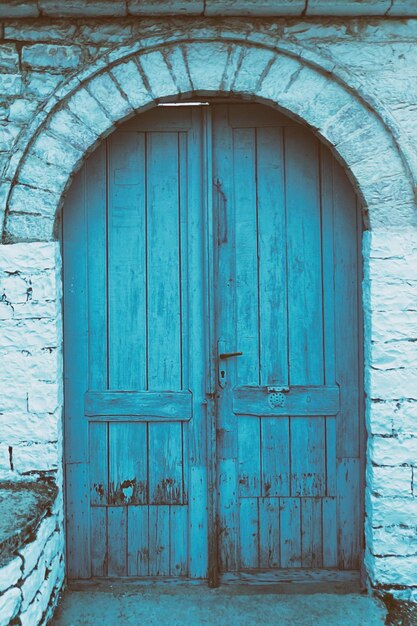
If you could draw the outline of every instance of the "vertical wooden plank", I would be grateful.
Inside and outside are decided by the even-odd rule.
[[[212,285],[216,285],[215,304],[217,338],[223,345],[243,350],[236,347],[237,337],[235,290],[235,260],[229,249],[235,245],[235,209],[233,169],[233,143],[232,130],[228,122],[228,105],[218,105],[213,108],[213,176],[214,234],[212,243],[215,247],[214,261],[215,271]],[[232,410],[231,393],[221,393],[217,403],[218,420],[216,425],[217,447],[217,476],[219,496],[218,507],[219,565],[220,571],[236,571],[238,567],[238,517],[238,485],[236,420]],[[231,359],[225,365],[229,380],[229,385],[233,384],[236,365]],[[217,345],[214,359],[217,366]]]
[[[325,418],[321,417],[291,417],[291,432],[291,496],[323,496],[326,494],[325,439]]]
[[[67,510],[66,543],[67,541],[67,574],[69,579],[81,579],[90,578],[91,574],[90,547],[90,520],[89,497],[89,468],[87,463],[66,464],[66,488]]]
[[[84,394],[88,386],[88,283],[86,262],[87,253],[86,205],[85,201],[86,183],[86,171],[84,166],[69,189],[63,214],[63,247],[64,321],[63,325],[64,337],[63,341],[65,370],[64,402],[65,410],[65,459],[67,463],[85,463],[88,459],[88,424],[84,417]]]
[[[107,508],[103,506],[93,506],[90,511],[91,535],[91,576],[101,578],[107,576]]]
[[[239,521],[240,535],[240,567],[244,569],[251,568],[255,568],[259,567],[259,521],[258,498],[240,498],[239,503],[240,523]]]
[[[335,257],[334,264],[335,303],[336,307],[335,324],[336,350],[336,370],[337,380],[340,386],[340,399],[341,409],[338,416],[337,433],[337,457],[359,457],[359,418],[360,414],[359,389],[359,375],[358,302],[358,275],[356,241],[357,243],[357,219],[356,198],[351,185],[342,167],[334,161],[333,166],[335,217],[334,240]]]
[[[213,443],[213,425],[206,422],[213,417],[213,402],[207,405],[207,394],[213,390],[214,380],[210,348],[213,344],[213,332],[214,317],[211,310],[213,294],[209,287],[213,270],[212,258],[213,248],[210,240],[210,259],[207,246],[212,228],[212,200],[211,196],[212,174],[211,117],[207,107],[191,107],[192,127],[188,132],[186,147],[180,141],[180,185],[187,187],[187,199],[181,202],[181,213],[183,226],[182,237],[183,244],[181,253],[183,277],[187,290],[183,297],[183,351],[187,358],[188,372],[183,364],[183,386],[193,390],[193,418],[185,428],[188,439],[188,454],[183,456],[188,459],[188,473],[184,470],[184,488],[189,491],[189,561],[188,565],[190,578],[205,578],[208,573],[209,539],[208,534],[211,528],[210,555],[217,569],[217,545],[213,546],[213,538],[217,542],[214,523],[208,524],[209,506],[211,519],[215,520],[215,514],[212,509],[217,488],[213,479],[215,464],[215,450],[210,450]],[[188,330],[188,343],[185,338],[185,326]],[[210,470],[208,470],[208,454],[210,454]],[[207,482],[210,475],[210,486]]]
[[[261,419],[256,417],[239,417],[236,426],[238,442],[238,465],[239,497],[261,496],[261,489],[260,442],[260,437]]]
[[[334,568],[338,567],[338,559],[337,536],[338,532],[337,523],[337,501],[335,497],[329,497],[327,498],[323,498],[322,503],[323,533],[323,567]]]
[[[178,140],[177,133],[162,133],[155,132],[147,134],[147,241],[148,263],[147,269],[148,279],[147,291],[148,297],[148,387],[153,390],[173,390],[181,388],[181,343],[180,290],[179,225],[178,154]]]
[[[309,568],[319,568],[323,566],[322,526],[322,503],[320,498],[301,498],[301,539],[302,553],[301,555],[302,567]]]
[[[235,281],[236,331],[237,349],[244,353],[236,360],[236,376],[234,384],[259,383],[259,286],[257,192],[256,175],[257,167],[256,130],[252,128],[234,128],[233,134],[234,193],[235,211],[235,247],[229,246],[229,254],[235,257]],[[242,416],[236,425],[238,442],[238,472],[239,488],[240,560],[242,568],[259,567],[259,524],[258,501],[252,497],[243,499],[242,496],[261,496],[261,471],[260,460],[261,452],[260,429],[260,419]]]
[[[170,539],[169,524],[169,506],[152,506],[149,506],[149,576],[168,576],[170,573],[170,548],[169,543]]]
[[[170,538],[169,542],[170,550],[170,575],[177,577],[186,576],[188,572],[188,506],[173,506],[169,507],[170,519],[170,528],[169,526]]]
[[[234,196],[235,208],[235,248],[229,247],[229,253],[235,256],[236,313],[238,349],[244,353],[236,360],[237,372],[237,384],[259,384],[259,303],[257,211],[256,158],[256,129],[233,129]]]
[[[259,297],[260,369],[260,385],[288,385],[287,295],[286,220],[285,206],[284,175],[283,133],[282,128],[257,128],[257,169],[256,173],[258,214]]]
[[[109,423],[109,503],[113,505],[140,504],[146,503],[148,497],[147,454],[147,427],[146,423],[123,422],[119,423]]]
[[[290,496],[290,453],[289,430],[289,418],[261,418],[261,425],[262,457],[262,495],[268,498],[271,496]]]
[[[345,459],[339,459],[337,475],[337,504],[338,546],[338,564],[340,569],[359,569],[360,542],[360,531],[359,527],[360,513],[359,491],[360,469],[360,463],[359,459],[344,458]]]
[[[280,560],[282,568],[301,567],[301,512],[300,499],[296,498],[280,498]]]
[[[309,131],[296,127],[290,127],[285,130],[286,144],[286,184],[288,260],[288,302],[290,381],[291,385],[323,384],[323,322],[321,236],[321,216],[319,192],[318,157],[318,142]]]
[[[318,142],[309,132],[297,127],[285,129],[286,161],[286,181],[288,261],[288,308],[290,384],[312,385],[324,383],[323,329],[322,243],[321,238],[321,216]],[[291,447],[291,496],[324,496],[326,488],[325,463],[326,459],[325,426],[324,417],[310,418],[306,416],[290,419]]]
[[[336,431],[337,417],[326,417],[325,421],[326,435],[326,494],[329,496],[335,496],[337,491],[337,470],[336,447]]]
[[[90,505],[106,505],[108,501],[108,423],[98,423],[90,422],[90,458]]]
[[[196,467],[192,465],[190,469],[189,486],[190,484],[189,511],[189,570],[191,578],[205,578],[207,575],[208,563],[208,529],[207,510],[208,504],[207,481],[207,469],[200,466]],[[216,534],[215,541],[219,540]]]
[[[127,550],[127,568],[129,576],[148,576],[149,572],[149,506],[137,506],[131,505],[127,507],[128,515],[128,526],[127,539],[128,543]]]
[[[149,483],[149,502],[153,504],[182,504],[184,495],[183,486],[182,430],[180,423],[169,422],[167,423],[149,423],[149,466],[150,470]]]
[[[127,507],[117,506],[111,506],[107,508],[108,514],[108,576],[127,576]]]
[[[85,191],[87,234],[87,256],[86,260],[88,275],[88,319],[89,331],[88,335],[89,347],[89,389],[107,389],[107,383],[107,242],[107,150],[108,140],[101,144],[87,160],[85,164],[86,176],[86,193]]]
[[[113,135],[109,141],[108,183],[109,187],[108,231],[108,270],[109,388],[125,390],[144,389],[146,381],[146,287],[145,226],[144,192],[145,186],[144,151],[144,137],[143,133],[124,132],[120,130]]]
[[[279,498],[272,498],[268,497],[259,499],[259,568],[276,568],[280,566],[280,536],[279,521],[280,515]]]

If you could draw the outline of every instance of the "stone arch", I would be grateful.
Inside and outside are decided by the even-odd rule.
[[[106,135],[127,118],[164,100],[180,100],[195,96],[231,95],[261,102],[280,109],[306,124],[328,144],[345,166],[369,213],[371,226],[393,227],[415,222],[413,186],[409,171],[392,134],[380,118],[360,98],[326,72],[310,65],[302,58],[242,40],[191,40],[186,39],[142,49],[115,59],[73,86],[57,103],[45,117],[16,167],[16,171],[8,199],[3,234],[5,241],[49,240],[54,237],[54,223],[66,189],[83,160]]]

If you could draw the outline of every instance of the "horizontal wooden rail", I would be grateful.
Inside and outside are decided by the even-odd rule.
[[[192,416],[192,393],[188,391],[171,392],[139,391],[88,391],[85,395],[85,417],[100,421],[124,420],[127,418],[133,421],[153,421],[157,420],[168,421],[189,421]]]
[[[340,408],[340,397],[339,386],[295,386],[281,391],[277,388],[256,386],[245,386],[235,387],[233,391],[233,412],[238,415],[253,415],[262,417],[277,416],[327,416],[336,415]]]

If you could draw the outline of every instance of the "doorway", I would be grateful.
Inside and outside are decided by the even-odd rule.
[[[67,502],[67,565],[69,578],[146,577],[209,578],[214,585],[219,577],[268,580],[290,575],[300,580],[313,575],[324,581],[359,575],[362,546],[362,375],[360,330],[360,271],[358,203],[343,168],[311,132],[287,117],[263,105],[214,103],[201,106],[158,107],[123,124],[90,156],[72,184],[63,213],[66,498]]]

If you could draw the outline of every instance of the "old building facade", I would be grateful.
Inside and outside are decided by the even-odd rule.
[[[98,0],[88,2],[4,2],[0,8],[1,29],[0,56],[0,141],[2,241],[0,248],[0,391],[0,478],[15,481],[42,473],[53,474],[60,489],[54,510],[57,555],[65,552],[63,523],[68,510],[63,497],[65,448],[70,427],[63,429],[64,382],[62,312],[63,283],[61,225],[71,184],[84,162],[124,122],[163,103],[183,103],[191,100],[257,103],[271,107],[317,136],[344,170],[358,198],[362,224],[359,234],[364,279],[358,281],[361,303],[357,332],[363,337],[364,359],[360,366],[364,412],[362,427],[363,467],[357,487],[364,514],[357,536],[364,537],[362,579],[368,586],[385,590],[399,598],[415,600],[417,585],[417,505],[414,476],[417,459],[417,221],[416,194],[417,166],[417,13],[413,2],[380,0],[341,3],[299,0],[257,3],[189,0],[175,3]],[[22,608],[20,594],[8,588],[14,613],[28,611],[37,597],[39,621],[50,598],[37,592]],[[63,561],[56,558],[55,587],[63,583]]]

